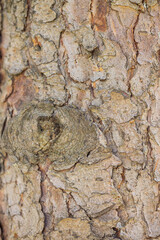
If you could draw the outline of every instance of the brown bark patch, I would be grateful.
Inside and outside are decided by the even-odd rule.
[[[107,4],[106,0],[97,0],[93,2],[93,6],[92,21],[92,26],[95,27],[95,30],[104,32],[105,30],[106,32],[107,26],[106,16],[107,12]]]
[[[28,100],[30,100],[34,97],[35,93],[35,89],[33,85],[33,83],[30,79],[26,78],[22,73],[21,75],[17,76],[14,78],[13,87],[13,91],[11,95],[8,100],[8,103],[13,106],[18,110],[22,103]]]
[[[84,90],[81,90],[78,94],[77,99],[78,97],[78,101],[82,101],[84,99],[85,95],[86,95]]]
[[[157,55],[159,63],[160,63],[160,48],[157,52]]]

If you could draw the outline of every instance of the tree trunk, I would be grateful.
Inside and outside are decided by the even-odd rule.
[[[160,107],[160,69],[160,4],[158,0],[14,0],[1,0],[1,36],[0,109],[0,127],[1,131],[0,152],[0,232],[2,240],[66,240],[76,239],[87,240],[110,239],[133,240],[160,239]]]

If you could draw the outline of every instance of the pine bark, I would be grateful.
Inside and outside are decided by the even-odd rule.
[[[0,127],[1,134],[0,143],[0,240],[59,240],[84,239],[97,240],[103,239],[110,240],[114,239],[131,240],[160,239],[160,106],[160,0],[11,0],[1,0],[0,37]]]

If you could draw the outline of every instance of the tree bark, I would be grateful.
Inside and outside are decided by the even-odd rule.
[[[1,0],[0,45],[0,128],[1,132],[0,151],[0,230],[1,240],[39,240],[104,239],[109,240],[113,239],[132,240],[160,239],[160,121],[160,45],[160,2],[156,0],[23,0]]]

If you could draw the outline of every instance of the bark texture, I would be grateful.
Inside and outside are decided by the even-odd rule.
[[[160,70],[160,2],[156,0],[1,0],[0,37],[0,128],[1,132],[0,149],[0,240],[70,240],[75,239],[88,240],[110,240],[114,239],[129,240],[160,240]]]

